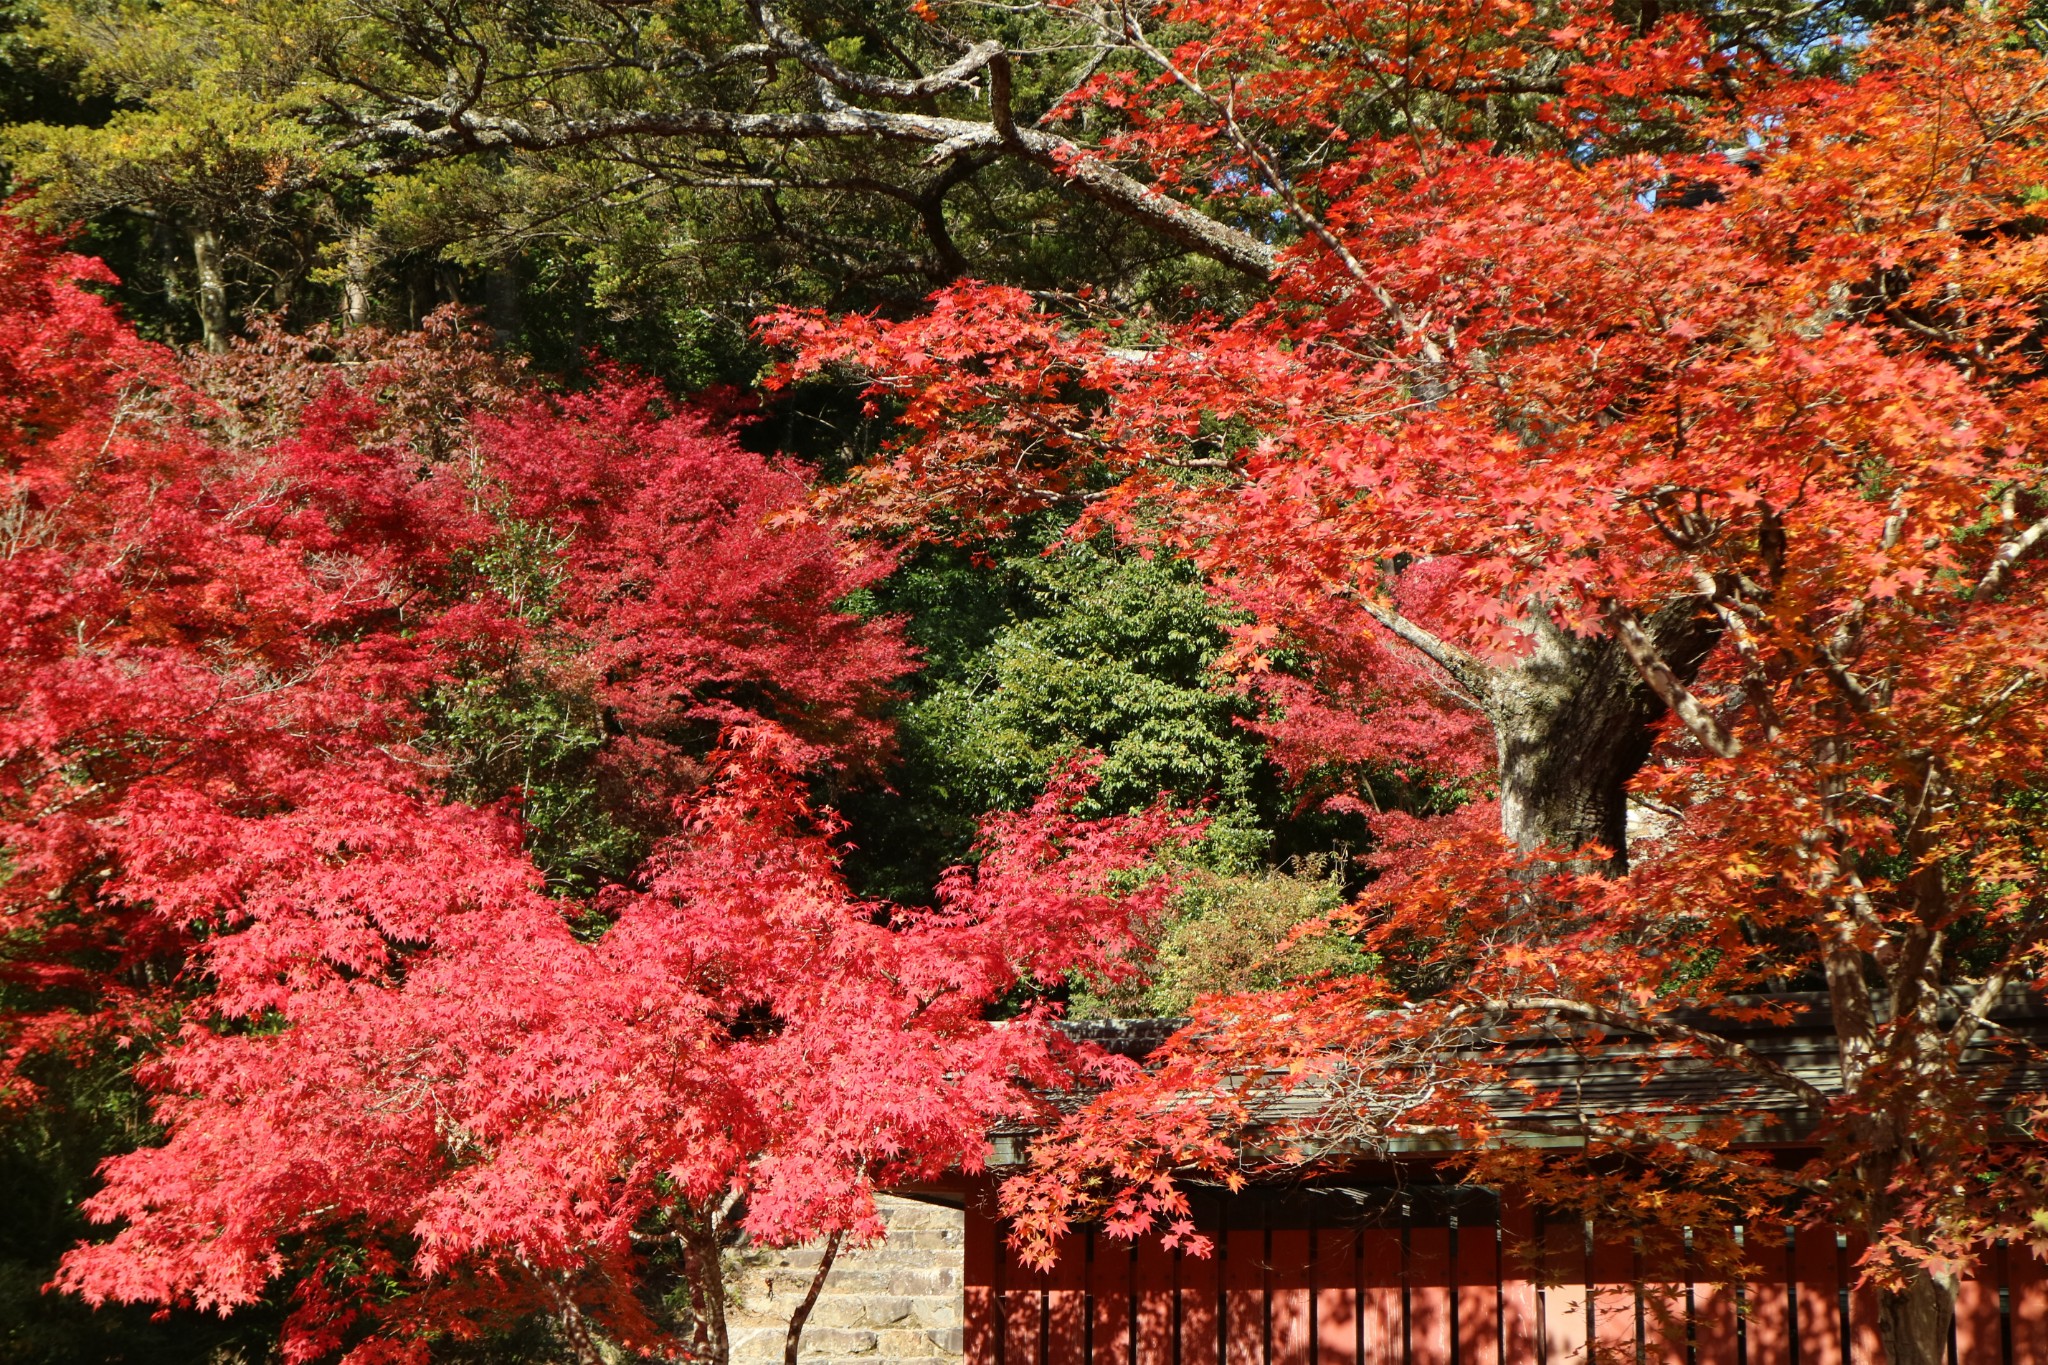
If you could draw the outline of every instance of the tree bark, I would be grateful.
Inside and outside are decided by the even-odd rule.
[[[372,262],[368,229],[359,226],[349,229],[344,248],[342,303],[342,321],[345,327],[352,330],[370,325],[372,316],[371,272]]]
[[[208,351],[218,353],[227,350],[229,325],[225,283],[217,235],[210,224],[193,224],[188,230],[197,278],[197,310],[202,328],[203,344]]]
[[[1888,1365],[1946,1365],[1956,1296],[1956,1281],[1952,1275],[1934,1276],[1917,1269],[1900,1290],[1880,1290],[1878,1294],[1878,1332]]]
[[[635,139],[737,138],[790,143],[811,139],[866,139],[925,147],[950,158],[982,152],[1030,162],[1050,172],[1065,187],[1143,225],[1185,249],[1216,260],[1258,281],[1270,280],[1276,265],[1275,248],[1248,233],[1214,219],[1106,163],[1099,155],[1064,138],[1035,129],[996,125],[916,113],[848,107],[802,112],[736,112],[717,109],[606,110],[581,118],[533,121],[425,105],[417,110],[363,118],[349,142],[394,144],[401,152],[392,165],[407,165],[420,155],[457,156],[492,151],[546,152]]]
[[[1500,778],[1502,831],[1517,849],[1576,853],[1596,845],[1607,851],[1564,860],[1558,869],[1619,874],[1627,868],[1627,785],[1648,757],[1666,707],[1621,645],[1610,636],[1580,636],[1561,630],[1539,614],[1533,651],[1519,666],[1494,672],[1483,704],[1495,731]],[[1689,683],[1719,636],[1720,626],[1687,599],[1651,617],[1644,629],[1674,674]]]
[[[843,1239],[843,1230],[835,1229],[827,1238],[819,1264],[805,1295],[793,1312],[787,1329],[783,1365],[798,1365],[803,1329],[828,1277]]]
[[[725,1365],[729,1358],[729,1339],[725,1314],[725,1286],[723,1280],[723,1241],[715,1213],[690,1210],[677,1215],[686,1253],[686,1269],[695,1324],[693,1358],[714,1365]]]

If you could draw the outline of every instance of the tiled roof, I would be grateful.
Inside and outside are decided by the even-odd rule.
[[[1610,1031],[1596,1035],[1582,1024],[1557,1021],[1501,1041],[1507,1057],[1499,1080],[1479,1085],[1470,1094],[1485,1103],[1497,1120],[1561,1129],[1552,1133],[1517,1132],[1511,1140],[1528,1145],[1578,1146],[1585,1138],[1569,1129],[1588,1120],[1741,1117],[1747,1141],[1794,1144],[1811,1133],[1819,1117],[1799,1096],[1686,1046]],[[1791,1017],[1783,1023],[1740,1022],[1689,1014],[1666,1017],[1739,1041],[1747,1050],[1827,1095],[1840,1091],[1840,1052],[1825,994],[1810,993],[1767,997]],[[1993,1096],[2048,1091],[2048,1009],[2041,1000],[2015,993],[2003,1002],[1964,1064],[1979,1071]],[[1324,1157],[1347,1151],[1344,1091],[1370,1092],[1371,1076],[1342,1070],[1332,1077],[1291,1084],[1245,1082],[1238,1095],[1255,1094],[1259,1129],[1328,1134]],[[1141,1062],[1159,1047],[1185,1020],[1078,1020],[1062,1025],[1068,1034]],[[1422,1158],[1454,1148],[1455,1137],[1402,1137],[1375,1147],[1372,1156]],[[998,1164],[1019,1162],[1028,1131],[1017,1129],[996,1133]]]

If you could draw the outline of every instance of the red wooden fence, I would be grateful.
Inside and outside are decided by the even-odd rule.
[[[969,1207],[966,1235],[966,1365],[1607,1365],[1878,1365],[1873,1296],[1852,1286],[1856,1246],[1827,1229],[1744,1228],[1746,1260],[1760,1269],[1754,1278],[1734,1285],[1693,1279],[1684,1248],[1654,1253],[1571,1220],[1548,1218],[1474,1190],[1430,1195],[1396,1194],[1377,1207],[1355,1198],[1220,1200],[1203,1228],[1217,1241],[1217,1253],[1204,1259],[1082,1231],[1069,1236],[1053,1271],[1031,1272],[1010,1256],[997,1221]],[[1953,1365],[2048,1365],[2048,1268],[2024,1247],[1998,1247],[1961,1290],[1950,1358]]]

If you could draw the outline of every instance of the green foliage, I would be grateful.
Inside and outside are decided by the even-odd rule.
[[[1165,794],[1184,806],[1212,804],[1211,857],[1233,865],[1256,861],[1283,806],[1258,740],[1238,724],[1250,710],[1213,666],[1225,642],[1223,615],[1184,561],[1119,552],[1099,543],[1061,543],[1042,527],[993,556],[948,549],[925,551],[872,594],[872,610],[906,613],[927,662],[920,693],[901,714],[903,761],[891,794],[857,794],[849,799],[858,850],[849,867],[868,892],[922,898],[942,868],[965,857],[977,813],[1028,806],[1054,767],[1081,749],[1103,754],[1094,814],[1128,813]]]
[[[33,0],[0,0],[0,126],[39,121],[82,123],[99,121],[108,113],[103,99],[94,99],[78,87],[76,64],[35,39],[41,16]]]
[[[448,790],[452,799],[481,804],[517,795],[535,861],[545,874],[551,891],[568,896],[588,896],[604,883],[624,878],[646,853],[647,835],[621,823],[604,797],[602,775],[596,761],[605,737],[601,712],[588,692],[527,672],[472,678],[442,691],[433,702],[433,736],[450,767]]]
[[[177,220],[215,224],[231,219],[246,227],[275,216],[277,202],[320,173],[323,156],[307,132],[293,123],[276,121],[274,110],[261,102],[206,92],[168,91],[148,110],[123,110],[99,127],[20,124],[0,134],[0,149],[23,179],[38,187],[26,207],[42,226],[57,230],[80,218],[115,209],[130,209]]]
[[[638,108],[797,112],[815,107],[814,80],[799,64],[708,60],[760,37],[741,5],[695,0],[650,15],[574,0],[447,7],[402,3],[368,11],[332,0],[6,0],[0,34],[0,90],[0,157],[31,196],[19,209],[59,228],[81,223],[96,247],[117,236],[122,301],[174,340],[195,338],[203,278],[220,277],[230,332],[258,313],[286,314],[295,327],[334,317],[405,327],[450,300],[485,308],[499,337],[553,369],[575,372],[592,350],[648,368],[682,389],[750,380],[763,358],[745,342],[748,320],[782,302],[902,311],[964,272],[1057,292],[1089,280],[1133,304],[1175,312],[1243,304],[1245,282],[1063,189],[1044,168],[977,154],[946,165],[885,141],[828,138],[782,143],[699,136],[525,151],[429,150],[350,135],[351,118],[373,124],[409,100],[435,101],[474,81],[483,118]],[[913,7],[798,4],[784,15],[851,69],[889,75],[943,66],[958,54]],[[1013,91],[1020,116],[1038,118],[1078,76],[1086,27],[1051,9],[961,16],[1019,51]],[[932,100],[934,114],[985,119],[982,98],[966,86]]]
[[[1024,807],[1042,790],[1048,771],[1078,750],[1103,754],[1095,814],[1128,813],[1165,794],[1183,806],[1207,805],[1212,821],[1199,856],[1216,873],[1249,874],[1265,862],[1363,842],[1356,820],[1303,810],[1244,723],[1255,710],[1214,667],[1226,643],[1227,616],[1185,561],[1060,540],[1058,527],[1037,526],[995,551],[926,548],[867,597],[865,610],[905,614],[927,665],[900,717],[902,762],[891,778],[892,792],[851,792],[843,801],[854,824],[849,873],[865,892],[908,901],[926,897],[940,870],[966,858],[979,812]]]
[[[79,62],[73,54],[53,49],[40,32],[43,16],[37,0],[0,0],[0,140],[11,138],[19,125],[91,128],[103,124],[115,110],[111,94],[82,80]],[[190,309],[164,296],[161,242],[149,224],[125,215],[90,216],[76,226],[77,250],[106,261],[126,283],[113,290],[142,334],[156,340],[179,338],[191,324]],[[0,197],[12,198],[22,189],[17,169],[0,154]]]
[[[598,760],[607,734],[591,680],[567,665],[552,674],[529,659],[516,666],[466,677],[439,689],[428,701],[427,743],[448,766],[443,788],[451,799],[477,805],[515,798],[528,831],[528,845],[553,894],[587,898],[601,885],[626,878],[647,852],[649,836],[618,819],[618,802],[610,799]],[[474,568],[528,620],[540,626],[555,612],[555,595],[565,578],[564,540],[542,524],[503,517],[494,540]]]
[[[1339,906],[1353,868],[1330,848],[1362,841],[1363,831],[1326,815],[1300,811],[1244,722],[1253,709],[1216,669],[1229,619],[1185,561],[1060,540],[1057,527],[1039,526],[994,553],[927,548],[877,589],[864,607],[907,614],[927,664],[918,696],[902,710],[902,763],[891,793],[856,794],[849,802],[857,848],[848,866],[869,893],[906,899],[927,894],[940,869],[966,857],[977,812],[1024,806],[1041,791],[1049,771],[1078,749],[1103,754],[1097,814],[1130,812],[1166,793],[1181,805],[1209,804],[1210,832],[1189,854],[1188,885],[1157,932],[1142,984],[1117,987],[1076,981],[1067,1006],[1074,1015],[1180,1015],[1201,994],[1257,989],[1299,976],[1362,970],[1369,962],[1341,932],[1311,932],[1282,948],[1296,927]],[[1275,855],[1289,858],[1289,871],[1264,865]]]
[[[117,296],[146,315],[160,311],[149,296],[160,293],[185,327],[205,320],[216,346],[236,314],[290,311],[312,283],[323,239],[343,226],[336,195],[348,196],[358,160],[305,118],[320,102],[303,51],[271,49],[247,16],[219,6],[91,0],[75,5],[44,0],[16,39],[42,72],[68,75],[73,101],[44,99],[32,114],[0,125],[0,157],[25,195],[13,208],[47,230],[64,231],[82,223],[93,240],[127,229],[129,249],[113,257],[126,282]]]
[[[1160,928],[1143,984],[1124,986],[1095,985],[1074,993],[1069,1008],[1077,1016],[1132,1017],[1186,1015],[1199,996],[1265,990],[1306,977],[1354,974],[1375,964],[1348,935],[1334,929],[1301,928],[1338,909],[1345,899],[1343,870],[1335,857],[1310,855],[1293,861],[1291,868],[1227,874],[1197,869],[1175,903],[1175,914]]]
[[[1184,562],[1115,556],[1092,544],[1063,547],[1047,557],[1016,561],[1033,609],[1031,617],[1006,624],[968,668],[907,710],[904,723],[928,748],[949,755],[948,795],[974,809],[1021,808],[1040,790],[1047,771],[1080,748],[1105,754],[1096,800],[1103,813],[1134,810],[1165,791],[1185,803],[1213,798],[1227,810],[1250,804],[1260,765],[1259,744],[1235,726],[1245,706],[1210,669],[1223,643],[1220,615]]]

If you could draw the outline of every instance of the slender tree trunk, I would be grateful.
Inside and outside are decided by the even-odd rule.
[[[694,1358],[712,1365],[726,1365],[729,1359],[729,1337],[725,1314],[725,1286],[723,1280],[723,1240],[714,1213],[692,1210],[678,1216],[686,1253],[686,1269],[695,1324]]]
[[[371,290],[372,260],[369,229],[360,226],[349,229],[344,246],[342,299],[342,321],[345,328],[354,329],[368,326],[372,318],[372,294]]]
[[[555,1326],[579,1365],[611,1365],[615,1353],[610,1351],[568,1294],[560,1295],[558,1311],[555,1315]]]
[[[408,328],[417,329],[421,324],[425,316],[433,307],[433,266],[415,261],[408,266],[405,273],[406,295],[406,321]]]
[[[508,347],[516,342],[524,326],[523,303],[518,275],[510,263],[494,265],[485,274],[485,314],[496,343],[501,347]]]
[[[152,245],[157,255],[165,302],[174,309],[181,309],[187,306],[188,302],[181,278],[182,263],[179,257],[175,231],[172,226],[161,219],[152,222]]]
[[[1514,846],[1525,851],[1545,848],[1571,853],[1598,844],[1608,853],[1565,860],[1565,869],[1617,873],[1626,870],[1627,785],[1648,757],[1666,709],[1613,638],[1574,636],[1540,619],[1531,654],[1517,666],[1495,674],[1486,708],[1495,729],[1500,776],[1502,830]],[[1680,680],[1690,682],[1718,637],[1718,628],[1687,600],[1656,615],[1645,626]]]
[[[835,1229],[828,1237],[818,1266],[805,1295],[793,1311],[787,1330],[783,1365],[798,1365],[803,1330],[832,1268],[843,1237],[843,1230]]]
[[[203,341],[207,351],[218,353],[228,349],[228,313],[225,283],[217,234],[210,224],[195,224],[188,229],[197,278],[197,309],[202,327]]]
[[[1849,1117],[1848,1138],[1857,1155],[1854,1187],[1862,1196],[1841,1221],[1858,1222],[1873,1240],[1902,1221],[1931,1231],[1940,1211],[1903,1214],[1894,1192],[1902,1169],[1927,1168],[1918,1149],[1915,1119],[1946,1106],[1958,1083],[1964,1046],[1951,1046],[1952,1019],[1944,1016],[1943,1003],[1952,999],[1945,972],[1947,949],[1941,928],[1955,912],[1940,868],[1913,874],[1906,880],[1920,904],[1918,922],[1902,926],[1892,954],[1873,956],[1857,935],[1857,907],[1851,889],[1862,883],[1861,852],[1845,817],[1843,784],[1831,779],[1823,787],[1838,866],[1829,887],[1830,925],[1820,941],[1840,1059],[1842,1092],[1868,1096],[1875,1080],[1877,1102]],[[1952,1270],[1936,1273],[1917,1263],[1907,1268],[1903,1286],[1877,1290],[1878,1332],[1887,1365],[1947,1365],[1960,1274]],[[1820,749],[1823,766],[1846,766],[1845,755],[1831,742]],[[1918,831],[1909,838],[1907,853],[1918,862],[1930,852]]]

